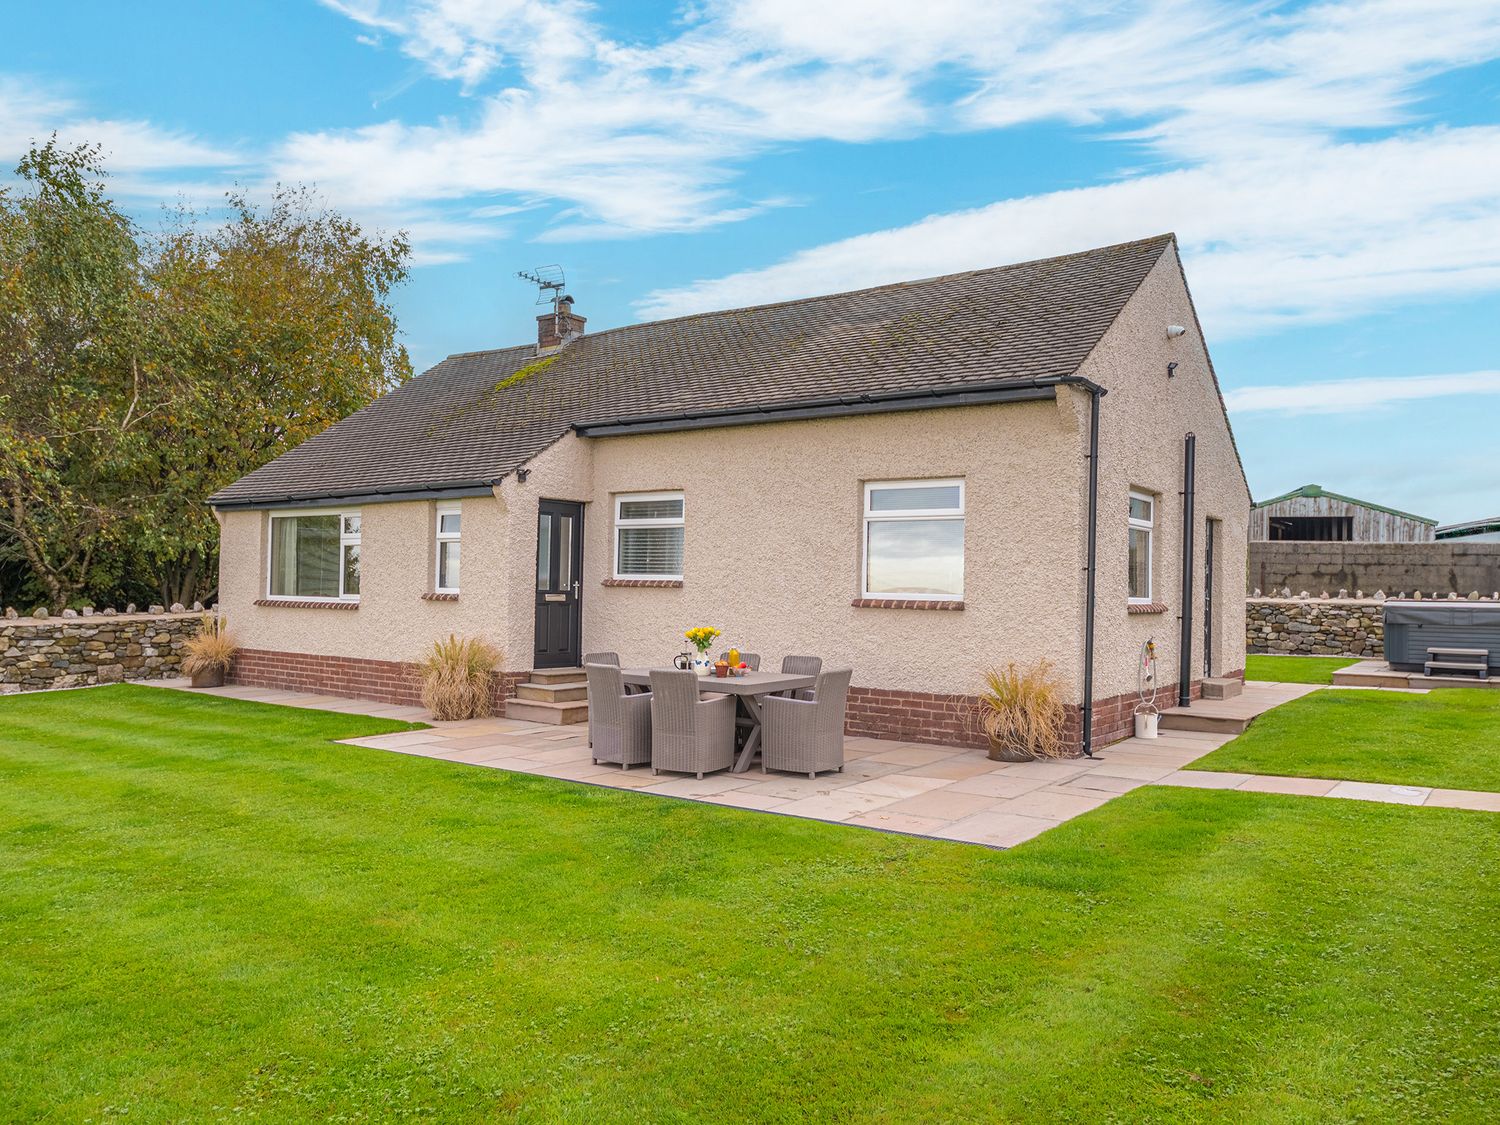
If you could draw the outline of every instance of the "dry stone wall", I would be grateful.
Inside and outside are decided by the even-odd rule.
[[[0,694],[134,680],[162,679],[180,674],[184,642],[198,631],[202,615],[188,611],[150,614],[76,613],[59,617],[22,617],[9,610],[0,621]]]
[[[1383,611],[1387,598],[1383,590],[1368,598],[1361,591],[1351,598],[1346,590],[1340,590],[1337,596],[1313,596],[1304,590],[1294,597],[1284,590],[1280,596],[1262,597],[1258,589],[1246,602],[1247,652],[1261,654],[1338,655],[1362,657],[1382,657],[1384,644]],[[1410,595],[1418,600],[1500,602],[1500,591],[1484,595],[1473,591],[1462,598],[1455,594],[1426,596],[1420,592]],[[1403,591],[1398,597],[1409,597]]]
[[[1383,651],[1383,600],[1342,598],[1252,598],[1247,599],[1247,652],[1255,653],[1378,657]]]

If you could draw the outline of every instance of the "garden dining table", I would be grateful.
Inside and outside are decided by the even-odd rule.
[[[767,695],[815,687],[816,676],[755,671],[751,671],[742,676],[699,676],[699,695],[730,694],[737,698],[740,715],[739,725],[748,729],[745,741],[731,772],[742,773],[748,769],[761,741],[762,715],[760,699]],[[621,671],[624,684],[650,688],[650,669],[630,668]]]

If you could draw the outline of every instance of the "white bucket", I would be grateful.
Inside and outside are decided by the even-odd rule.
[[[1135,737],[1143,739],[1154,739],[1158,737],[1158,731],[1159,715],[1155,712],[1135,712],[1134,720]]]

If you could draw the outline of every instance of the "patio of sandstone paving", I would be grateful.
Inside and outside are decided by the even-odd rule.
[[[563,728],[500,717],[432,724],[431,729],[347,740],[352,745],[700,802],[996,847],[1014,846],[1139,786],[1150,784],[1285,793],[1500,811],[1500,795],[1343,781],[1187,771],[1183,767],[1231,740],[1229,735],[1172,730],[1153,740],[1132,738],[1100,749],[1094,758],[1002,764],[971,748],[846,737],[844,772],[808,777],[751,771],[694,778],[592,763],[586,724]],[[233,685],[197,692],[267,703],[430,723],[423,709],[264,688]],[[1250,683],[1234,704],[1258,714],[1317,689],[1314,685]],[[186,681],[160,681],[160,687],[186,688]]]

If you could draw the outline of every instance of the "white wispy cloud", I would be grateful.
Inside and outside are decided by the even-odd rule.
[[[1051,120],[1138,143],[1149,170],[1093,195],[996,201],[995,219],[1027,211],[1028,236],[1001,238],[975,213],[950,217],[970,234],[953,239],[958,255],[916,254],[884,236],[817,250],[774,267],[754,282],[744,275],[650,296],[640,307],[655,314],[809,291],[779,284],[791,275],[827,274],[815,287],[846,288],[871,272],[889,279],[917,258],[924,273],[1004,260],[1011,243],[1035,242],[1048,252],[1085,246],[1101,226],[1107,240],[1152,230],[1192,228],[1205,211],[1201,241],[1213,242],[1275,209],[1292,241],[1318,236],[1328,208],[1299,222],[1302,182],[1324,189],[1334,175],[1358,162],[1351,130],[1414,128],[1422,82],[1441,72],[1500,56],[1500,7],[1485,0],[1336,0],[1308,5],[1161,0],[1102,6],[1089,0],[932,0],[920,5],[872,5],[863,0],[703,0],[650,38],[626,41],[605,29],[602,10],[575,0],[323,0],[469,95],[467,112],[434,123],[388,121],[361,129],[301,133],[289,139],[271,162],[280,178],[315,180],[336,198],[389,209],[488,195],[548,202],[555,207],[544,241],[689,231],[750,219],[779,200],[742,197],[736,182],[744,164],[769,148],[817,140],[860,143],[940,131],[981,131]],[[1341,265],[1352,267],[1342,291],[1356,302],[1360,291],[1431,282],[1402,265],[1389,275],[1377,250],[1433,216],[1391,221],[1327,250],[1281,247],[1278,276],[1303,273],[1302,286],[1330,294]],[[1117,224],[1078,214],[1076,205],[1119,207]],[[990,239],[991,251],[971,260],[969,235]],[[1382,183],[1381,197],[1397,205],[1410,193]],[[1446,207],[1441,187],[1418,201],[1428,209]]]
[[[1261,412],[1291,415],[1360,413],[1418,400],[1457,396],[1500,395],[1500,371],[1487,370],[1462,373],[1333,380],[1287,385],[1248,386],[1225,392],[1226,404],[1233,417]]]
[[[228,150],[151,123],[96,121],[136,185],[156,177],[197,190],[219,181],[187,169],[220,169],[260,189],[278,181],[313,182],[336,207],[420,232],[420,260],[450,262],[517,228],[507,209],[528,208],[527,234],[546,242],[693,231],[749,220],[786,201],[745,193],[739,176],[755,156],[816,141],[858,144],[944,131],[977,133],[1047,120],[1137,144],[1141,166],[1097,187],[1025,197],[809,250],[770,267],[651,294],[639,307],[653,315],[795,295],[1068,250],[1169,228],[1179,231],[1215,327],[1240,332],[1283,321],[1339,317],[1386,302],[1496,286],[1496,206],[1495,133],[1478,126],[1438,133],[1420,116],[1422,85],[1434,75],[1500,56],[1500,6],[1489,0],[1328,0],[1308,5],[1167,0],[1101,5],[1094,0],[928,0],[920,5],[874,4],[861,0],[699,0],[647,34],[628,38],[609,29],[607,9],[577,0],[322,0],[351,21],[351,34],[375,50],[397,50],[462,94],[452,115],[413,121],[392,117],[352,129],[305,128],[255,154]],[[86,114],[33,99],[13,114],[0,87],[0,150],[17,151],[16,134]]]
[[[1173,229],[1178,233],[1200,310],[1212,336],[1241,334],[1287,323],[1338,319],[1399,301],[1475,293],[1500,286],[1500,127],[1474,127],[1413,133],[1365,143],[1304,143],[1279,152],[1237,153],[1197,167],[1144,175],[1094,187],[1030,195],[810,248],[768,267],[650,293],[636,307],[643,316],[665,316],[783,299],[1058,254]]]
[[[79,101],[53,84],[30,78],[0,75],[0,158],[14,160],[34,142],[44,142],[55,132],[64,143],[99,143],[111,168],[127,173],[163,170],[216,169],[233,165],[244,158],[230,147],[206,141],[189,133],[141,120],[103,118],[89,114]]]

